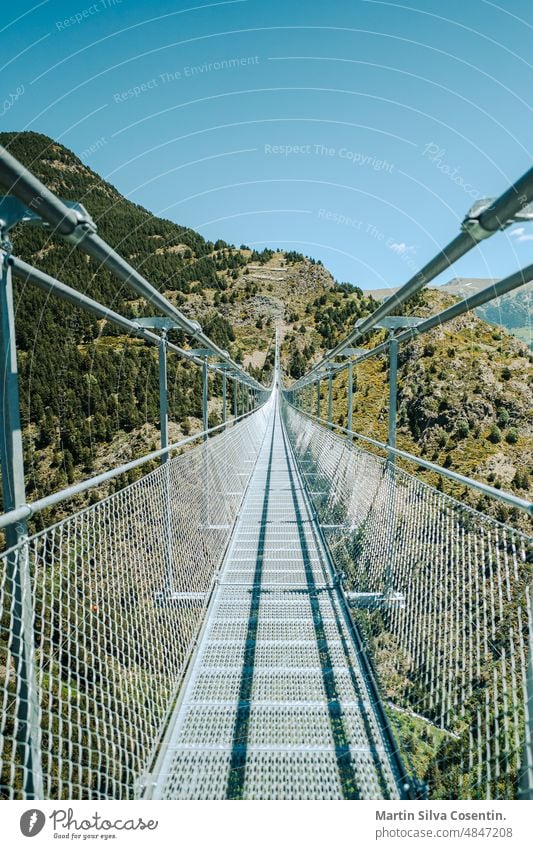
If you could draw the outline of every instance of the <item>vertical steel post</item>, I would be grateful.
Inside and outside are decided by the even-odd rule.
[[[160,418],[160,447],[164,448],[168,447],[168,395],[167,372],[167,344],[166,331],[163,330],[158,350],[159,370],[159,396]],[[168,459],[168,453],[161,456],[161,463],[166,463]]]
[[[234,418],[236,419],[238,416],[238,384],[236,376],[233,381],[233,400]]]
[[[351,359],[348,364],[348,372],[347,376],[348,384],[347,411],[347,429],[352,432],[353,426],[353,364]]]
[[[321,414],[321,382],[319,378],[317,381],[317,418],[319,418],[320,420]]]
[[[172,593],[174,589],[174,578],[172,564],[172,532],[170,500],[170,471],[168,463],[169,455],[164,453],[161,458],[161,463],[164,467],[164,498],[163,511],[165,556],[166,588],[168,593]],[[168,391],[167,368],[167,332],[163,329],[158,349],[159,371],[159,398],[160,420],[160,448],[168,448]]]
[[[398,349],[398,341],[391,335],[389,339],[389,416],[388,445],[394,449],[396,446],[396,426],[397,404],[397,371]],[[395,464],[395,458],[393,454],[389,453],[388,459],[391,464]]]
[[[222,420],[225,426],[227,419],[227,377],[225,369],[222,378]]]
[[[241,382],[241,410],[243,416],[246,412],[245,407],[245,386],[244,382]]]
[[[388,462],[391,473],[388,478],[389,494],[389,514],[387,524],[387,552],[383,590],[385,597],[392,591],[395,571],[396,553],[396,514],[397,488],[395,470],[395,455],[389,452],[388,457]],[[396,448],[397,381],[398,343],[391,332],[389,339],[389,414],[388,445],[392,448]]]
[[[203,361],[202,370],[202,414],[204,437],[203,437],[205,444],[209,440],[206,432],[208,429],[208,359],[206,356]],[[209,461],[208,454],[209,448],[206,444],[204,452],[204,481],[203,492],[205,516],[205,527],[208,528],[210,524],[209,514],[210,512],[209,489],[208,468]]]
[[[43,785],[41,759],[40,707],[35,664],[34,619],[31,572],[28,547],[24,544],[27,538],[27,527],[23,520],[6,527],[6,549],[16,547],[6,559],[7,592],[11,597],[12,630],[10,640],[16,678],[16,722],[18,747],[23,768],[22,784],[24,799],[43,799]],[[0,281],[0,452],[2,478],[3,510],[7,512],[25,504],[24,466],[19,401],[12,278],[8,252],[4,248],[10,248],[6,239],[0,249],[1,276]]]
[[[328,372],[328,426],[330,430],[333,428],[332,422],[332,372]]]
[[[524,715],[525,736],[524,743],[524,754],[521,769],[521,774],[519,792],[519,798],[523,800],[533,800],[533,587],[530,586],[528,592],[529,649],[528,665],[524,685],[525,696]]]
[[[203,362],[202,373],[202,405],[203,427],[204,432],[208,430],[208,361],[206,357]],[[204,437],[205,442],[208,438],[207,433]]]

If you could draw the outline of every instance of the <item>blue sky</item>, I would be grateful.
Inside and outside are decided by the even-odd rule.
[[[456,233],[466,211],[478,197],[495,196],[531,165],[532,113],[531,45],[533,38],[533,7],[528,0],[471,0],[384,2],[373,0],[335,0],[331,3],[296,0],[238,0],[231,2],[141,2],[137,0],[51,0],[35,3],[20,0],[2,20],[2,79],[4,95],[0,121],[1,130],[36,130],[58,139],[134,201],[159,214],[199,230],[207,238],[297,250],[321,259],[338,278],[368,288],[400,285]],[[482,245],[440,277],[442,283],[454,276],[500,277],[531,261],[533,226],[513,227]]]

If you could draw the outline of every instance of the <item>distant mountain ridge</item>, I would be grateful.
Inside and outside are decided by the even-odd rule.
[[[533,283],[529,283],[516,290],[501,297],[495,299],[476,309],[476,314],[481,318],[489,323],[503,327],[533,349],[533,327],[532,318],[533,296]],[[427,287],[462,299],[482,291],[498,282],[498,278],[458,278],[451,279],[448,283],[439,286],[431,285]],[[397,291],[399,287],[387,289],[365,290],[365,294],[370,295],[379,301],[385,300]]]

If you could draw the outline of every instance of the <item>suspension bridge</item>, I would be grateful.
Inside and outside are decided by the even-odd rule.
[[[298,799],[533,798],[532,540],[524,531],[483,514],[421,481],[414,473],[419,466],[531,516],[533,504],[396,447],[397,362],[399,345],[533,279],[533,265],[427,319],[400,316],[403,303],[479,242],[514,222],[532,218],[533,170],[497,198],[480,202],[467,214],[459,235],[396,293],[356,326],[297,382],[284,386],[278,345],[271,384],[261,385],[102,239],[83,205],[60,200],[4,149],[0,149],[0,181],[7,193],[0,201],[1,257],[0,320],[3,528],[6,548],[0,556],[1,657],[0,794],[10,799]],[[161,445],[157,450],[37,501],[27,501],[19,405],[13,275],[158,347]],[[11,237],[16,225],[48,227],[51,238],[64,238],[136,292],[158,314],[132,321],[18,258]],[[388,355],[389,429],[387,444],[353,431],[353,373],[359,361]],[[185,358],[202,369],[203,431],[173,444],[168,444],[167,356]],[[69,515],[68,500],[155,460],[161,461],[135,481]],[[208,384],[215,374],[222,388],[222,424],[208,428]],[[333,382],[347,373],[346,427],[333,422]],[[60,518],[44,529],[33,530],[34,517],[61,504]],[[373,348],[352,347],[379,327],[388,330],[388,339]],[[182,348],[168,338],[176,328],[189,340]]]

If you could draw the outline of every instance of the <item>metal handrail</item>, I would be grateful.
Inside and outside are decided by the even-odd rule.
[[[129,319],[86,295],[34,267],[17,257],[10,256],[8,262],[16,276],[25,281],[31,282],[48,294],[55,294],[63,300],[94,314],[99,318],[107,320],[133,335],[141,338],[153,345],[159,346],[162,340],[161,336],[142,326],[133,319]],[[167,349],[188,360],[200,366],[204,366],[204,361],[199,357],[165,339]],[[211,371],[220,374],[225,373],[213,365],[207,364]]]
[[[252,410],[228,421],[201,431],[169,445],[151,452],[143,456],[100,474],[30,503],[26,503],[10,511],[0,515],[0,530],[21,521],[24,521],[48,508],[55,506],[64,501],[154,460],[158,459],[184,447],[192,442],[203,439],[219,431],[227,429],[228,425],[233,426],[259,410],[266,402],[266,400]]]
[[[381,442],[335,423],[318,417],[302,409],[287,399],[284,392],[286,402],[301,414],[309,419],[327,427],[332,427],[351,437],[363,440],[395,457],[399,457],[456,482],[477,490],[510,506],[515,507],[533,517],[533,503],[519,497],[450,470],[405,451]]]
[[[533,263],[503,279],[456,303],[444,310],[399,333],[393,337],[396,343],[406,342],[419,335],[444,324],[459,316],[464,314],[533,280]],[[336,374],[345,370],[350,364],[355,365],[377,355],[385,352],[389,346],[390,338],[375,347],[341,363],[332,363],[331,367]],[[313,376],[313,369],[289,387],[293,391],[322,379],[320,375]]]
[[[463,231],[402,286],[397,292],[393,294],[359,325],[353,328],[351,332],[319,361],[310,370],[304,377],[308,378],[320,368],[332,362],[346,348],[370,333],[384,317],[389,315],[441,273],[485,238],[489,237],[512,221],[512,217],[526,206],[533,198],[533,167],[475,218],[466,218]],[[302,383],[297,381],[293,388],[299,387]]]
[[[154,307],[168,317],[193,340],[208,348],[224,362],[231,366],[240,377],[256,389],[265,389],[246,372],[223,350],[204,333],[198,323],[189,319],[179,310],[142,275],[102,239],[96,234],[94,224],[89,218],[84,219],[80,213],[70,208],[51,191],[2,146],[0,146],[0,184],[4,185],[9,193],[16,197],[60,235],[73,243],[99,262],[116,277],[123,281]]]

